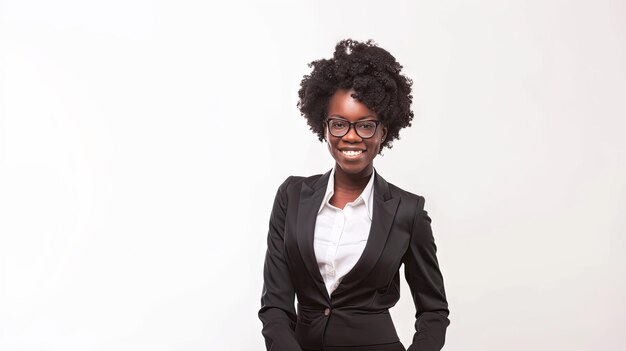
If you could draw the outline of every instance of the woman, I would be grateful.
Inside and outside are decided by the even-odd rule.
[[[312,62],[313,71],[302,79],[298,106],[313,132],[328,144],[328,148],[335,161],[333,168],[325,173],[308,177],[290,176],[278,188],[270,218],[267,250],[264,269],[264,284],[259,313],[267,349],[283,351],[306,350],[404,351],[388,311],[399,300],[399,268],[404,263],[405,274],[416,308],[415,333],[409,351],[439,351],[444,344],[449,312],[428,214],[424,208],[424,198],[404,190],[384,180],[373,167],[374,158],[395,139],[399,139],[399,130],[410,125],[414,113],[410,110],[412,81],[400,73],[402,67],[391,54],[369,41],[362,43],[348,39],[337,43],[333,59],[323,59]],[[297,296],[297,311],[293,306]]]

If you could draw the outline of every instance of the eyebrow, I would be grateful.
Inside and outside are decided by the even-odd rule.
[[[375,116],[371,115],[368,115],[358,118],[359,121],[368,118],[378,118]],[[347,120],[348,119],[340,115],[334,114],[329,116],[332,117],[339,117],[339,118]]]

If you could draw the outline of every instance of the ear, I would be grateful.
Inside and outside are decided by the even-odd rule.
[[[384,143],[384,139],[385,140],[387,136],[388,130],[386,127],[383,127],[382,130],[383,130],[383,134],[381,138]]]

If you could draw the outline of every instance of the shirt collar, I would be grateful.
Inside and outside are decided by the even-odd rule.
[[[370,220],[372,219],[373,215],[373,202],[372,204],[374,190],[373,186],[375,175],[376,170],[374,168],[371,176],[366,186],[360,195],[353,202],[358,202],[360,197],[365,204]],[[317,213],[319,214],[324,206],[324,205],[328,204],[334,193],[334,179],[336,163],[332,168],[327,185],[326,191],[322,202],[319,208]]]

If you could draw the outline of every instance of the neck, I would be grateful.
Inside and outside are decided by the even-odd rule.
[[[335,184],[335,191],[356,192],[361,192],[365,187],[369,181],[373,171],[374,171],[373,165],[371,164],[366,167],[360,172],[352,174],[352,173],[345,173],[337,163],[335,166],[335,176],[334,180]]]

